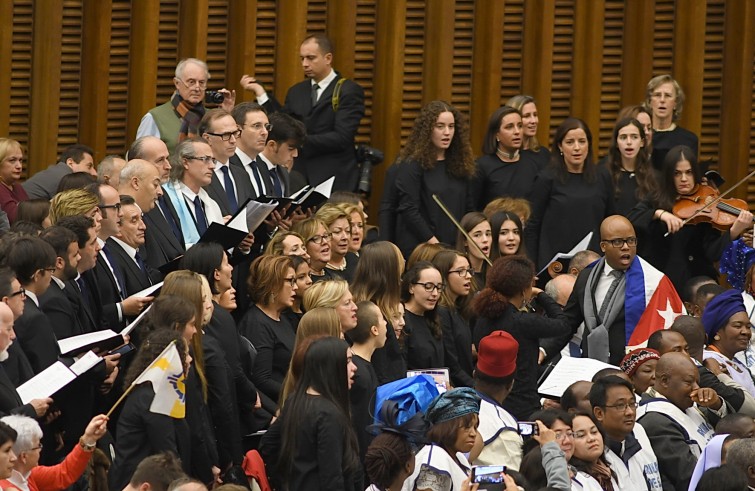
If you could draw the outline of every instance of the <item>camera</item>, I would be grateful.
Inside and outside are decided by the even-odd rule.
[[[224,99],[224,95],[218,91],[210,90],[205,90],[205,102],[208,103],[221,104]]]
[[[384,158],[384,154],[378,149],[365,145],[358,145],[355,150],[357,162],[361,164],[358,186],[358,191],[368,196],[369,196],[371,189],[372,167],[381,163]]]
[[[517,423],[518,425],[518,431],[520,435],[530,437],[535,435],[539,435],[539,429],[536,422],[529,422],[521,421]]]

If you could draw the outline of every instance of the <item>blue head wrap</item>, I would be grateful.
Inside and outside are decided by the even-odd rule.
[[[426,419],[432,424],[436,424],[458,418],[470,413],[479,414],[481,399],[474,389],[465,387],[461,388],[455,388],[441,394],[433,400],[427,408],[425,414]]]
[[[727,280],[732,287],[739,290],[744,290],[746,274],[749,269],[755,262],[755,249],[746,246],[742,239],[738,239],[727,246],[720,259],[719,266],[720,272],[727,275]]]
[[[714,297],[706,306],[702,318],[702,322],[710,343],[717,332],[726,325],[730,317],[739,312],[746,312],[742,296],[740,290],[730,289]]]

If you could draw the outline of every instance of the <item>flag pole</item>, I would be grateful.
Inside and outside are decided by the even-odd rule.
[[[148,366],[131,384],[124,392],[105,415],[109,418],[111,414],[116,408],[126,397],[133,389],[135,387],[135,383],[141,376],[145,372],[151,368],[154,364],[171,346],[175,344],[175,339],[166,346],[160,354],[158,354],[157,358],[151,362]]]

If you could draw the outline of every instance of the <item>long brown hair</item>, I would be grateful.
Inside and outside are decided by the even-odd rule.
[[[355,302],[370,301],[376,304],[387,319],[393,319],[398,313],[398,305],[400,301],[400,284],[404,266],[403,256],[398,248],[392,242],[380,241],[367,245],[362,248],[360,256],[350,288]]]
[[[619,131],[624,128],[631,125],[636,127],[644,144],[643,148],[639,149],[636,159],[634,174],[637,183],[636,198],[641,201],[652,195],[656,189],[655,177],[650,156],[647,138],[642,124],[637,120],[633,118],[625,118],[618,121],[614,127],[612,140],[607,157],[607,166],[610,172],[614,189],[614,196],[618,197],[620,193],[619,184],[619,178],[622,172],[622,159],[617,143]]]
[[[424,169],[433,169],[437,162],[437,150],[432,142],[432,132],[440,114],[448,111],[454,116],[455,131],[445,156],[448,174],[458,178],[470,178],[477,172],[469,137],[469,126],[465,117],[453,106],[443,101],[437,100],[431,102],[424,106],[415,120],[413,130],[399,156],[399,161],[416,161]]]

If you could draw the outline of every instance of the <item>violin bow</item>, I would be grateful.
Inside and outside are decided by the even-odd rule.
[[[482,258],[486,261],[489,266],[492,266],[492,262],[490,260],[471,237],[463,228],[460,224],[451,213],[436,194],[433,194],[432,197],[435,202],[452,222],[460,232],[464,235],[468,242],[470,244],[477,250]]]
[[[735,189],[755,175],[755,170],[754,170],[748,174],[735,184],[726,191],[722,193],[716,198],[712,200],[699,209],[692,215],[688,218],[683,221],[682,226],[686,225],[690,221],[706,210],[713,206],[719,202]],[[669,235],[669,232],[663,235],[666,237]]]

